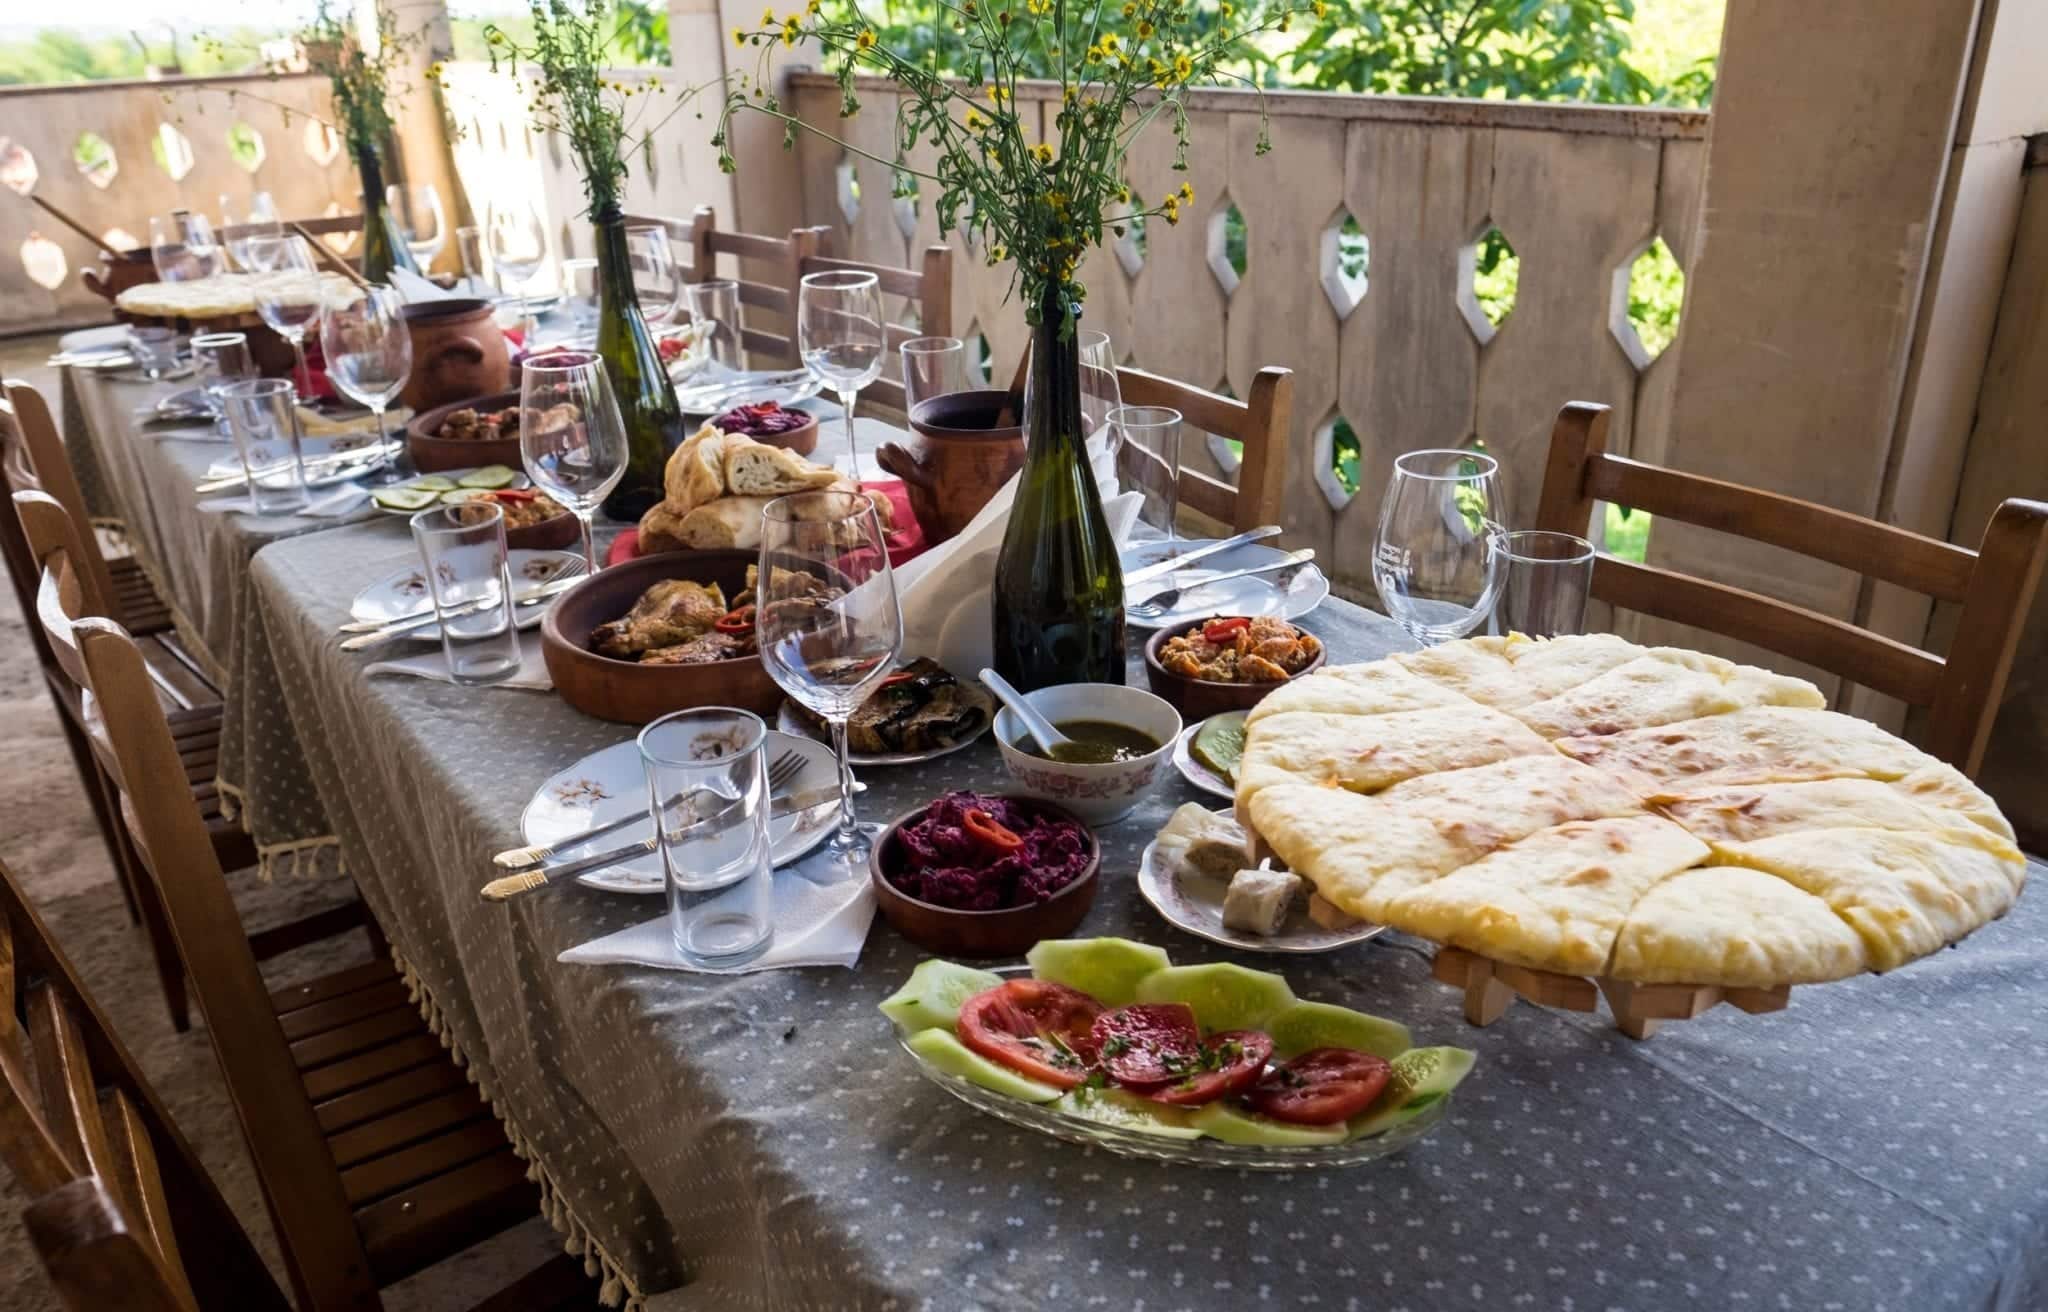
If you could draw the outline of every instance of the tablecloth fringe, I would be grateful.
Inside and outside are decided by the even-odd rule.
[[[259,881],[270,884],[280,875],[290,878],[329,874],[342,875],[348,871],[336,836],[319,837],[257,846]],[[214,782],[223,818],[239,825],[243,832],[255,836],[249,822],[246,798],[241,789],[217,776]]]
[[[492,1094],[464,1053],[426,985],[394,944],[390,956],[424,1022],[498,1119],[516,1155],[527,1164],[526,1177],[539,1188],[542,1214],[563,1237],[565,1253],[583,1258],[586,1275],[601,1282],[598,1299],[605,1307],[620,1308],[622,1312],[645,1312],[645,1296],[626,1274],[623,1267],[589,1231],[561,1196],[551,1176],[524,1135],[496,1103]]]

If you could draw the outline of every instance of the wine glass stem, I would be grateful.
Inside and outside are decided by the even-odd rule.
[[[579,527],[582,549],[588,573],[595,575],[599,568],[595,557],[594,546],[593,511],[579,509],[576,513]]]
[[[832,717],[829,722],[839,777],[840,799],[840,813],[838,838],[841,843],[849,843],[858,839],[858,825],[853,804],[853,790],[854,780],[849,757],[848,717]]]
[[[294,385],[300,388],[299,399],[303,402],[311,400],[311,383],[310,370],[305,356],[303,332],[291,336],[290,340],[295,354],[296,369]]]
[[[860,467],[855,437],[854,412],[858,391],[839,390],[838,394],[842,408],[848,446],[849,471],[857,483],[860,476]]]
[[[385,419],[385,408],[382,403],[372,405],[372,408],[378,431],[378,439],[380,447],[388,441],[388,432]]]

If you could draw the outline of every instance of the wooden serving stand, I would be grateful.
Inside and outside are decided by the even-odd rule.
[[[1618,1029],[1633,1039],[1648,1039],[1663,1021],[1691,1019],[1724,1002],[1752,1015],[1783,1010],[1789,1003],[1789,984],[1767,989],[1665,984],[1645,984],[1611,978],[1570,976],[1508,964],[1458,948],[1442,946],[1433,960],[1432,971],[1437,980],[1464,989],[1464,1015],[1472,1025],[1485,1026],[1498,1019],[1518,996],[1538,1005],[1583,1012],[1596,1011],[1600,997],[1605,996]]]

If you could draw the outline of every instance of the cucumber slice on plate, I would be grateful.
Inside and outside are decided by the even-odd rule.
[[[1027,1078],[981,1056],[962,1044],[949,1028],[929,1028],[917,1032],[905,1041],[917,1056],[942,1072],[957,1076],[992,1092],[1034,1103],[1052,1102],[1063,1096],[1060,1089]]]
[[[1000,985],[1003,981],[999,975],[937,959],[929,959],[919,963],[903,986],[878,1006],[889,1017],[901,1033],[908,1034],[935,1027],[954,1028],[960,1006],[969,997]]]
[[[1085,1085],[1069,1091],[1055,1104],[1054,1110],[1075,1117],[1122,1129],[1174,1139],[1193,1140],[1201,1137],[1202,1131],[1195,1127],[1187,1110],[1150,1101],[1123,1090],[1090,1088]]]
[[[1448,1046],[1409,1049],[1392,1060],[1389,1081],[1372,1107],[1349,1123],[1349,1138],[1361,1138],[1380,1133],[1413,1119],[1453,1090],[1472,1068],[1477,1056],[1472,1051]]]
[[[469,489],[492,490],[509,487],[517,478],[517,472],[504,465],[492,465],[479,468],[462,475],[457,481],[460,487]]]
[[[403,486],[408,489],[438,493],[449,491],[456,487],[455,481],[441,474],[428,474],[416,478]]]
[[[1236,783],[1236,773],[1244,752],[1246,737],[1246,712],[1236,711],[1216,715],[1203,722],[1190,743],[1189,752],[1193,758],[1229,782]]]
[[[1168,955],[1158,947],[1114,936],[1089,939],[1043,940],[1032,948],[1026,958],[1035,977],[1083,991],[1108,1007],[1125,1006],[1135,999],[1138,980],[1171,964]]]
[[[1274,973],[1252,970],[1229,962],[1169,967],[1152,972],[1137,982],[1135,995],[1140,1003],[1181,1002],[1192,1008],[1201,1027],[1206,1032],[1264,1027],[1268,1019],[1298,1001],[1284,978]]]
[[[380,489],[372,493],[372,500],[380,506],[394,511],[409,512],[423,509],[435,502],[439,494],[435,491],[409,486],[398,486]]]
[[[1328,1126],[1287,1123],[1234,1107],[1226,1102],[1213,1102],[1195,1109],[1190,1123],[1202,1133],[1226,1143],[1242,1145],[1283,1147],[1325,1146],[1343,1142],[1348,1136],[1347,1126],[1342,1122]]]
[[[1412,1046],[1408,1028],[1397,1022],[1333,1004],[1303,1001],[1294,1004],[1272,1016],[1265,1027],[1275,1043],[1275,1058],[1284,1061],[1311,1049],[1321,1047],[1341,1047],[1367,1052],[1390,1061]]]

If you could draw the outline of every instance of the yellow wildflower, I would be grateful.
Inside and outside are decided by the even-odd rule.
[[[1154,25],[1148,20],[1139,20],[1136,29],[1138,36],[1142,39],[1149,39],[1155,32]]]
[[[1219,5],[1219,13],[1221,17],[1227,18],[1233,15],[1233,7],[1227,0],[1223,0]]]
[[[764,10],[763,16],[761,22],[761,26],[765,28],[771,28],[777,25],[777,20],[772,7]]]
[[[988,88],[989,98],[994,102],[999,104],[1009,97],[1009,92],[1005,87],[999,84],[992,83]]]
[[[1138,7],[1134,0],[1128,0],[1122,7],[1122,16],[1127,20],[1132,18],[1137,14]]]
[[[1195,198],[1194,190],[1188,182],[1184,181],[1181,185],[1178,193],[1182,202],[1191,204]]]
[[[991,257],[995,260],[1000,261],[1006,257],[1006,252],[1004,247],[998,245],[991,248]]]
[[[741,46],[746,46],[748,34],[743,28],[735,27],[732,34],[736,45]]]
[[[1116,49],[1118,44],[1118,39],[1114,32],[1102,34],[1099,41],[1101,48],[1106,52]]]
[[[1175,57],[1173,68],[1175,79],[1179,81],[1185,81],[1192,75],[1193,65],[1191,58],[1184,53]]]
[[[1290,30],[1291,24],[1291,12],[1283,12],[1280,17],[1277,24],[1278,30],[1284,33]]]
[[[821,0],[809,0],[805,11],[807,15],[816,16],[821,12],[822,6]]]
[[[858,50],[864,52],[871,49],[876,43],[877,38],[873,30],[864,28],[859,34],[856,40]]]
[[[985,126],[987,121],[981,117],[977,111],[971,108],[967,112],[964,119],[964,128],[970,132],[978,132]]]
[[[1086,52],[1086,57],[1089,63],[1097,63],[1101,61],[1103,57],[1103,50],[1098,46],[1090,46]]]
[[[1322,20],[1327,17],[1329,7],[1326,0],[1313,0],[1312,9],[1317,19]]]
[[[1119,201],[1127,203],[1131,200],[1132,193],[1128,186],[1120,186],[1118,196]]]
[[[1032,154],[1042,164],[1050,164],[1054,158],[1053,148],[1047,143],[1042,143],[1032,148]]]
[[[1169,194],[1161,203],[1161,213],[1169,225],[1177,225],[1179,214],[1179,201],[1177,197]]]
[[[802,25],[799,16],[792,14],[784,20],[782,27],[782,39],[785,46],[794,46],[802,34]]]

